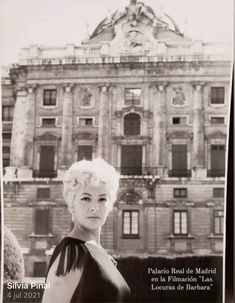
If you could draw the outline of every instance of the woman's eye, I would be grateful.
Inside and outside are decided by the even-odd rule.
[[[90,198],[88,197],[83,197],[81,200],[85,202],[89,202],[90,200]]]
[[[100,197],[99,202],[106,202],[107,200],[107,198],[101,198]]]

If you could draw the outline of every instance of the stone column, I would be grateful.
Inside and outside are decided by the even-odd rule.
[[[167,158],[168,153],[167,150],[167,140],[166,136],[167,130],[167,106],[166,101],[165,90],[167,85],[168,84],[164,82],[160,82],[153,85],[151,87],[153,91],[154,113],[154,140],[155,148],[156,166],[159,168],[168,166],[167,163],[168,163]]]
[[[73,129],[73,110],[72,91],[72,87],[71,85],[67,85],[65,86],[64,86],[63,107],[62,129],[61,144],[61,156],[60,167],[67,167],[71,165],[72,163],[73,157],[72,153],[73,149],[72,141]]]
[[[14,109],[13,124],[12,132],[11,149],[11,155],[10,160],[11,166],[17,167],[21,167],[26,165],[26,129],[27,125],[26,120],[27,104],[28,100],[27,95],[27,90],[24,86],[24,88],[20,88],[17,92],[17,95]]]
[[[28,167],[33,167],[34,145],[35,124],[35,94],[36,86],[32,86],[28,88],[27,104],[26,109],[26,130],[25,139],[26,143],[25,156],[25,165],[30,166]]]
[[[194,90],[194,97],[193,102],[194,100],[193,113],[193,167],[200,168],[204,168],[205,164],[205,160],[204,133],[204,119],[203,106],[202,91],[203,87],[203,83],[195,83],[193,84]]]
[[[98,137],[98,156],[102,158],[107,161],[109,160],[109,154],[110,134],[110,123],[109,102],[109,96],[108,91],[109,87],[104,85],[100,89],[99,111],[99,116]]]

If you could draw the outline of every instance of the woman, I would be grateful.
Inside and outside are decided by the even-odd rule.
[[[47,278],[47,282],[50,286],[44,293],[42,303],[95,302],[125,302],[129,296],[130,291],[128,286],[124,279],[114,264],[112,259],[100,245],[100,238],[101,228],[105,221],[115,201],[119,182],[119,177],[114,168],[101,159],[96,159],[92,161],[83,160],[72,165],[66,173],[64,179],[64,197],[73,218],[74,226],[72,230],[59,244],[55,249],[50,262]]]

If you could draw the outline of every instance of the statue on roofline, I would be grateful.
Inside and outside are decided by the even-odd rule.
[[[136,26],[139,21],[140,21],[140,17],[142,13],[143,12],[141,3],[137,3],[137,0],[130,0],[130,4],[127,8],[126,6],[127,16],[127,18],[130,23],[132,26]]]
[[[137,0],[130,0],[130,3],[128,7],[126,7],[127,17],[127,19],[131,26],[136,26],[140,20],[140,17],[143,15],[150,19],[150,20],[156,24],[157,23],[157,19],[155,15],[155,14],[151,8],[144,6],[146,5],[142,2],[137,2]]]

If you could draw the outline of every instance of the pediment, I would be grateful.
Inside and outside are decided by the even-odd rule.
[[[217,132],[214,132],[210,134],[209,134],[205,137],[208,139],[217,139],[222,138],[222,139],[226,138],[226,133],[224,133],[220,131],[215,131]]]
[[[41,141],[56,141],[60,139],[60,137],[55,134],[50,132],[47,132],[39,136],[36,136],[35,139]]]

